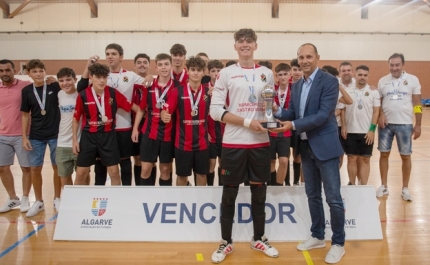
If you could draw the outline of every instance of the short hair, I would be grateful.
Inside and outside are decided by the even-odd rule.
[[[89,73],[90,75],[98,77],[106,77],[109,75],[110,71],[108,66],[103,64],[97,63],[94,64],[88,67]]]
[[[234,40],[237,41],[238,41],[243,38],[246,39],[250,39],[256,42],[258,37],[254,30],[249,28],[243,28],[241,29],[240,29],[234,33]]]
[[[197,57],[204,56],[208,58],[210,57],[205,53],[203,52],[199,52],[196,56]]]
[[[117,51],[121,57],[122,55],[123,57],[124,52],[122,46],[119,46],[121,45],[114,43],[110,43],[112,44],[107,45],[105,49],[105,51],[109,49],[113,49]]]
[[[302,44],[297,51],[298,54],[298,52],[302,47],[307,46],[312,46],[316,55],[318,55],[318,51],[315,45],[311,43],[304,43],[306,44]]]
[[[169,60],[171,64],[172,62],[172,58],[169,54],[163,53],[159,53],[161,54],[157,54],[155,58],[155,59],[156,64],[158,61],[165,60]]]
[[[336,77],[336,76],[340,75],[339,74],[338,70],[334,67],[329,65],[326,65],[324,66],[320,69],[323,69],[321,70],[328,73]]]
[[[209,72],[212,68],[217,68],[221,69],[225,67],[224,66],[222,62],[218,60],[212,60],[208,62],[208,68]]]
[[[15,70],[15,66],[14,63],[10,60],[6,59],[2,59],[1,61],[0,59],[0,64],[4,65],[5,64],[11,64],[13,70],[14,68]]]
[[[193,67],[198,69],[196,70],[201,70],[203,71],[205,69],[206,65],[205,61],[199,57],[196,57],[192,56],[186,61],[186,65],[187,69],[193,68]]]
[[[226,63],[226,67],[233,65],[237,63],[235,60],[231,60]]]
[[[76,75],[73,69],[65,67],[66,68],[62,68],[58,71],[57,75],[57,79],[64,77],[68,77],[71,76],[74,80],[76,77]]]
[[[389,57],[388,62],[392,59],[395,58],[400,58],[402,62],[402,64],[403,66],[405,62],[404,55],[401,53],[395,53],[393,54]]]
[[[34,60],[30,60],[26,65],[26,69],[29,73],[31,69],[39,68],[45,70],[45,66],[43,62],[41,60],[37,59],[32,59]]]
[[[181,55],[183,56],[187,54],[187,52],[184,45],[180,44],[174,44],[171,48],[170,50],[170,54],[173,55]]]
[[[300,68],[300,64],[299,66],[298,61],[297,59],[292,59],[290,62],[291,67],[295,67]]]
[[[360,65],[358,66],[357,66],[355,70],[358,71],[358,70],[362,70],[369,71],[369,67],[365,65]]]
[[[258,64],[266,67],[272,70],[272,63],[270,61],[266,60],[262,60],[258,62]]]
[[[290,65],[289,65],[285,63],[279,63],[275,68],[275,72],[277,73],[281,71],[284,71],[289,72],[291,69]]]
[[[342,62],[339,66],[339,70],[340,70],[342,66],[351,66],[352,69],[352,64],[350,62],[346,61]]]
[[[150,58],[147,54],[143,53],[140,53],[136,55],[134,59],[134,63],[136,63],[137,60],[141,58],[144,58],[148,60],[148,62],[150,62]]]

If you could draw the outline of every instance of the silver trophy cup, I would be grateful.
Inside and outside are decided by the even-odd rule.
[[[265,87],[261,93],[262,98],[264,99],[265,115],[264,122],[263,120],[262,125],[264,128],[271,129],[280,127],[280,123],[276,121],[273,115],[272,107],[273,103],[273,100],[275,96],[275,92],[273,88],[269,85]]]

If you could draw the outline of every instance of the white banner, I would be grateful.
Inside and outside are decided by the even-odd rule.
[[[222,187],[98,187],[66,186],[62,195],[62,201],[53,240],[107,241],[147,241],[192,242],[217,242],[221,239],[220,224],[220,207],[222,191]],[[304,187],[268,187],[266,205],[266,236],[272,241],[298,241],[307,239],[310,235],[311,221]],[[346,186],[341,189],[345,210],[346,218],[345,222],[346,240],[352,240],[382,239],[382,234],[379,215],[375,193],[373,186]],[[233,240],[237,242],[250,240],[253,234],[252,221],[250,211],[250,201],[251,195],[249,187],[240,187],[236,203],[236,209],[233,227]],[[330,217],[328,207],[325,203],[326,229],[326,239],[330,240],[332,233],[330,227]]]

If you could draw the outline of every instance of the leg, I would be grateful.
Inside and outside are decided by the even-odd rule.
[[[89,173],[90,167],[82,167],[78,166],[76,170],[76,174],[75,183],[73,184],[78,185],[87,185],[87,180]]]
[[[188,176],[177,176],[176,182],[176,186],[187,186],[188,182]]]
[[[31,171],[30,167],[21,167],[22,173],[22,182],[23,196],[28,197],[30,192],[32,183],[31,180]]]
[[[380,152],[379,166],[380,170],[381,180],[381,184],[385,186],[387,189],[387,179],[389,164],[389,160],[390,152]]]
[[[141,164],[140,157],[138,156],[133,156],[134,162],[134,166],[133,170],[134,176],[135,186],[139,186],[141,185],[140,181],[141,177]]]
[[[237,185],[223,185],[223,192],[221,200],[221,229],[222,239],[228,242],[228,243],[232,243],[232,232],[233,220],[235,212],[235,203],[238,192],[239,186]]]
[[[409,155],[401,155],[402,163],[402,171],[403,187],[408,187],[409,179],[410,181],[411,167],[412,167],[411,162],[411,156]]]
[[[284,180],[289,183],[289,179],[287,179],[285,178],[287,171],[287,170],[289,163],[288,157],[279,157],[279,162],[278,171],[276,176],[276,180],[277,184],[283,185],[284,181]]]
[[[359,180],[361,180],[361,185],[367,185],[368,180],[370,172],[370,156],[359,156],[358,159],[358,173],[357,175]]]
[[[141,171],[140,180],[140,184],[145,186],[149,186],[151,185],[151,181],[150,176],[153,166],[153,164],[149,162],[147,162],[141,161]]]
[[[126,158],[122,158],[120,162],[121,174],[121,182],[123,186],[131,186],[132,178],[132,172],[131,161],[130,157]]]
[[[32,165],[31,170],[31,180],[35,196],[37,202],[38,201],[43,201],[42,194],[42,177],[41,173],[42,169],[42,166],[37,166],[33,167]]]
[[[196,181],[196,186],[206,186],[207,184],[207,176],[202,174],[197,174],[196,172],[196,177],[197,183]]]
[[[61,196],[61,181],[59,176],[58,175],[57,165],[52,165],[53,170],[53,174],[54,192],[54,198],[60,198]]]
[[[94,169],[95,173],[95,185],[99,185],[104,186],[106,182],[107,178],[107,169],[102,163],[100,159],[97,159],[95,163]]]
[[[107,167],[107,171],[111,179],[111,185],[113,186],[117,186],[121,185],[121,181],[119,171],[118,164],[110,166]]]
[[[16,194],[14,185],[14,181],[12,173],[10,169],[10,166],[1,166],[0,169],[0,177],[3,184],[8,194],[10,199],[19,199]]]
[[[256,242],[256,240],[261,240],[264,235],[265,227],[265,208],[266,194],[267,188],[264,183],[259,183],[251,182],[250,188],[251,190],[251,213],[253,221],[254,234],[253,238]]]
[[[347,158],[347,169],[349,178],[349,182],[353,185],[357,184],[356,183],[356,178],[358,175],[358,167],[357,167],[359,156],[357,155],[348,155]]]

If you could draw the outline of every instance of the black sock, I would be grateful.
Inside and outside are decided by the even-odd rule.
[[[155,186],[157,174],[157,167],[152,167],[150,178],[151,180],[151,185]]]
[[[141,181],[140,183],[141,175],[141,166],[134,165],[134,176],[135,186],[141,186]]]
[[[271,172],[271,178],[269,186],[270,185],[275,186],[277,183],[276,178],[277,172],[275,171],[273,172]]]
[[[246,179],[244,182],[244,186],[250,186],[250,182],[249,179]]]
[[[162,180],[160,177],[159,181],[159,185],[162,186],[172,186],[171,178],[170,180]]]
[[[194,186],[197,186],[197,175],[193,170],[194,182]],[[189,184],[189,181],[188,182]]]
[[[298,184],[300,180],[301,163],[299,163],[293,162],[294,179],[294,184]]]
[[[214,182],[215,172],[211,172],[213,173],[208,173],[207,178],[207,186],[213,186],[214,184]]]
[[[287,186],[291,185],[290,184],[290,161],[288,160],[287,166],[287,170],[286,174],[285,181],[284,181]]]
[[[254,240],[261,240],[264,235],[265,229],[265,210],[266,194],[267,188],[265,184],[251,184],[250,188],[251,190],[251,213],[253,221],[254,235]]]
[[[221,168],[219,167],[217,168],[218,176],[218,186],[223,186],[221,176]]]
[[[147,179],[141,178],[140,182],[142,186],[151,186],[151,180],[152,179],[148,178]]]
[[[235,203],[238,192],[239,187],[234,185],[224,185],[223,190],[221,206],[221,227],[222,239],[227,241],[228,243],[232,243],[232,230],[233,222],[235,211]]]
[[[121,159],[120,164],[121,177],[121,181],[123,186],[131,186],[132,174],[132,170],[130,157],[125,159]]]
[[[95,185],[104,185],[106,184],[107,176],[107,169],[103,164],[102,166],[101,160],[96,160],[94,168],[95,174]]]

